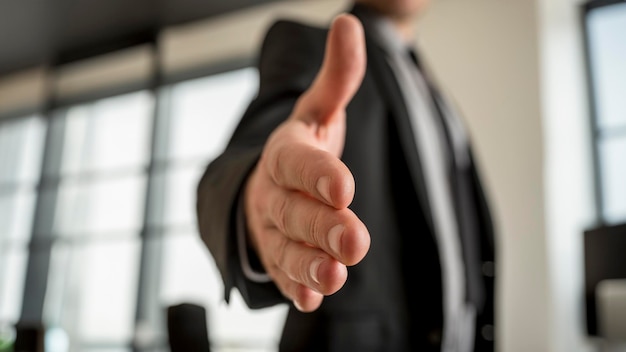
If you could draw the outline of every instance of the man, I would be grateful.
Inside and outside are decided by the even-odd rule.
[[[235,286],[252,309],[288,302],[290,307],[280,343],[280,351],[441,351],[462,352],[494,350],[494,237],[489,213],[466,131],[451,105],[443,97],[412,44],[415,18],[425,10],[426,0],[357,0],[349,12],[335,17],[329,31],[281,19],[269,29],[262,46],[259,62],[260,85],[258,94],[248,107],[223,154],[210,163],[199,185],[197,211],[200,232],[223,277],[226,301]]]

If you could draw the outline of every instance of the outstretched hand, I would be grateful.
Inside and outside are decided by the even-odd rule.
[[[244,196],[250,240],[267,272],[285,297],[291,299],[296,307],[303,312],[312,312],[320,306],[324,297],[338,291],[347,281],[347,266],[355,265],[363,259],[370,247],[370,237],[367,228],[348,207],[354,198],[355,182],[350,171],[340,158],[344,146],[346,127],[346,107],[360,86],[365,72],[366,62],[364,33],[360,21],[352,15],[342,14],[335,18],[329,31],[323,64],[311,86],[298,100],[289,118],[278,127],[269,138],[259,161],[247,182]]]

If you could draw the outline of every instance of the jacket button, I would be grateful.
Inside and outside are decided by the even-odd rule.
[[[482,267],[481,268],[483,276],[490,277],[494,277],[495,273],[495,267],[494,262],[490,261],[486,261],[482,263]]]
[[[432,345],[439,345],[441,342],[441,331],[437,329],[434,329],[429,332],[428,333],[426,337],[427,337],[428,342]]]
[[[487,325],[483,325],[481,329],[481,335],[484,340],[489,341],[493,341],[494,339],[494,326],[489,324],[485,324]]]

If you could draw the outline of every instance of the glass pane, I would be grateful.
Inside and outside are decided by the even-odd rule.
[[[47,328],[45,334],[45,339],[44,341],[46,349],[46,352],[69,352],[69,337],[66,331],[57,326],[52,328]]]
[[[26,182],[31,184],[38,181],[40,174],[41,160],[45,137],[45,122],[40,116],[32,116],[6,121],[0,123],[0,185],[9,183]]]
[[[153,108],[153,96],[147,92],[138,92],[130,94],[101,100],[94,103],[77,106],[68,109],[65,116],[66,122],[64,133],[61,169],[61,174],[70,174],[145,166],[148,160],[150,144],[151,119]]]
[[[162,275],[160,299],[165,306],[186,302],[200,303],[206,307],[218,305],[223,293],[223,286],[215,265],[206,248],[198,235],[186,233],[188,234],[171,234],[165,237],[163,246],[164,250],[163,256]]]
[[[88,233],[106,233],[124,231],[124,232],[139,231],[142,225],[146,176],[129,176],[110,180],[102,180],[94,182],[82,183],[65,182],[61,185],[58,198],[54,228],[54,233],[61,235],[76,235]]]
[[[233,291],[231,305],[226,305],[223,301],[223,285],[216,267],[209,253],[198,235],[194,233],[188,234],[173,234],[165,237],[163,259],[163,270],[161,286],[161,297],[164,307],[185,302],[199,304],[207,308],[209,335],[212,343],[226,350],[248,350],[252,345],[259,349],[276,347],[287,311],[287,306],[277,306],[265,309],[253,311],[247,308],[237,291]]]
[[[172,168],[166,171],[157,173],[154,178],[154,187],[152,191],[160,201],[151,204],[151,210],[150,223],[153,225],[190,225],[195,227],[196,221],[196,191],[198,183],[206,165],[202,164],[201,165],[180,167]]]
[[[23,248],[18,248],[17,246],[5,247],[0,246],[0,327],[4,323],[8,323],[13,324],[17,322],[21,311],[24,282],[26,272],[27,256],[27,251]]]
[[[20,190],[12,194],[8,193],[5,195],[0,194],[0,243],[12,241],[25,241],[29,239],[32,225],[32,219],[36,196],[33,190]]]
[[[168,143],[170,147],[166,155],[159,155],[160,158],[193,158],[212,159],[226,144],[231,133],[246,107],[256,92],[258,81],[256,68],[245,68],[229,72],[178,84],[172,87],[171,106],[169,113],[171,117],[170,138]]]
[[[55,244],[53,248],[45,304],[45,321],[49,327],[60,327],[66,332],[73,351],[78,345],[97,342],[106,344],[127,343],[132,338],[136,303],[140,246],[139,240],[124,240],[122,241],[91,241],[84,244]]]
[[[610,138],[601,142],[600,146],[601,178],[603,193],[603,198],[604,216],[605,220],[611,223],[618,223],[626,221],[626,137],[620,138]]]
[[[626,127],[626,101],[624,97],[626,90],[626,3],[622,3],[603,7],[592,10],[588,17],[588,35],[590,50],[590,59],[592,74],[592,78],[598,123],[601,128],[607,128],[621,126]]]

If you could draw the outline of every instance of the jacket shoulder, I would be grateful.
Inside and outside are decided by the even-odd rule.
[[[290,38],[297,39],[303,39],[303,36],[308,38],[313,37],[324,38],[328,30],[328,27],[326,27],[293,19],[285,18],[279,18],[270,24],[265,35],[266,40],[271,38],[278,37],[282,39]]]
[[[322,64],[328,28],[289,19],[278,19],[271,24],[267,30],[262,43],[257,63],[260,75],[261,84],[292,81],[295,77],[303,83],[308,83]]]

